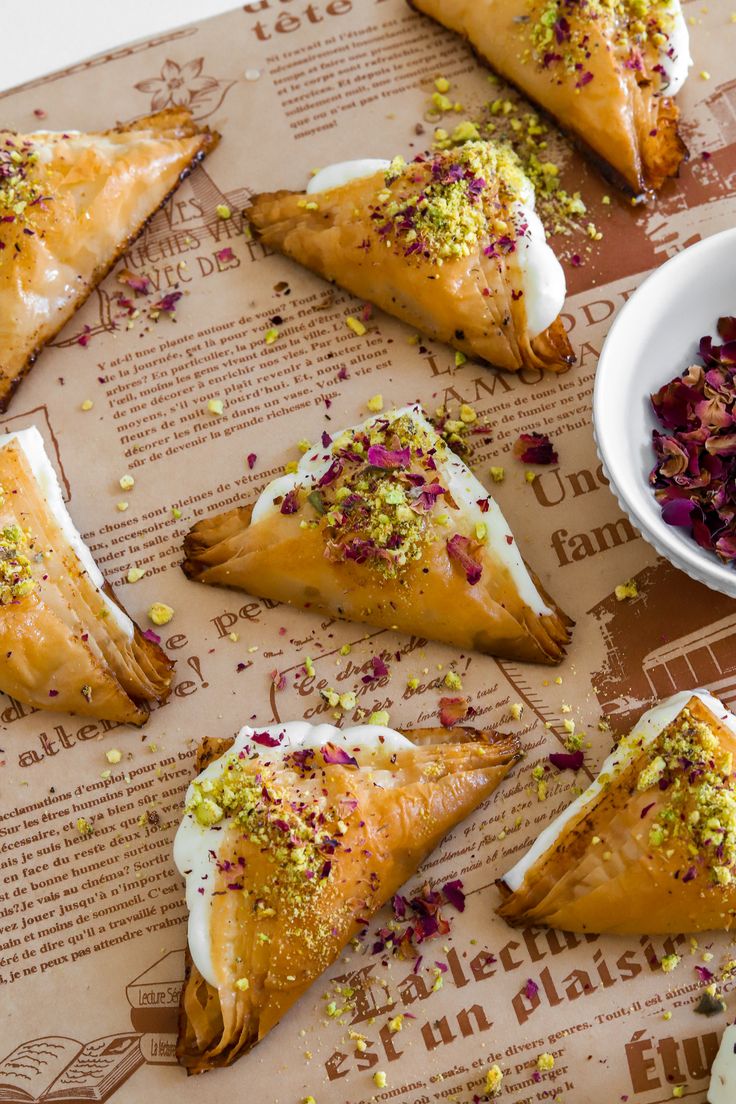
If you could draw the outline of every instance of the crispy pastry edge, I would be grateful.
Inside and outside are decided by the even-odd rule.
[[[189,136],[200,135],[202,140],[199,148],[189,164],[182,170],[176,183],[161,201],[117,249],[109,262],[98,267],[93,274],[89,287],[76,302],[71,315],[65,319],[32,350],[18,373],[8,383],[7,390],[0,394],[0,415],[7,411],[15,393],[34,365],[43,350],[60,332],[114,267],[119,260],[143,232],[155,215],[164,207],[183,181],[211,151],[215,149],[221,138],[220,133],[195,124],[187,108],[169,108],[162,111],[139,117],[128,124],[121,124],[100,133],[100,135],[146,129],[145,124],[169,116],[173,117],[185,113],[192,128]]]

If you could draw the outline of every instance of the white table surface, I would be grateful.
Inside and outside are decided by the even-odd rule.
[[[239,7],[236,0],[90,0],[35,0],[35,3],[13,4],[11,16],[3,21],[3,63],[0,67],[0,90],[5,90],[119,45]]]

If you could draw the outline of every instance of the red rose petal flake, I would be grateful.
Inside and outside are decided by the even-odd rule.
[[[232,261],[234,258],[234,253],[231,247],[229,246],[215,252],[215,256],[219,263],[226,263]]]
[[[273,736],[264,730],[263,732],[254,732],[250,738],[253,742],[261,746],[274,748],[281,745],[281,735]]]
[[[252,470],[255,465],[257,458],[257,453],[249,453],[247,459],[248,469]]]
[[[688,530],[697,544],[727,564],[736,565],[736,317],[726,316],[718,319],[717,332],[722,344],[707,334],[699,342],[700,364],[694,364],[651,395],[652,408],[662,428],[653,430],[652,441],[656,462],[648,478],[666,524]]]
[[[394,450],[389,449],[382,445],[371,445],[368,450],[367,457],[368,463],[375,467],[387,469],[408,468],[411,461],[411,451],[408,446]]]
[[[141,635],[148,641],[160,645],[161,641],[161,637],[152,630],[147,628]]]
[[[459,534],[455,534],[445,542],[450,559],[458,563],[465,572],[468,583],[473,586],[480,580],[482,573],[482,566],[475,557],[470,539]]]
[[[118,274],[117,278],[119,282],[124,284],[130,288],[136,296],[144,296],[150,293],[151,287],[151,281],[147,276],[134,274],[127,269],[122,269]]]
[[[347,766],[358,766],[357,760],[347,752],[345,748],[336,745],[328,742],[322,747],[321,752],[323,760],[327,764]]]
[[[523,991],[524,995],[531,1000],[535,998],[540,990],[538,984],[531,979],[527,979]]]
[[[469,704],[467,699],[463,697],[442,697],[439,703],[439,717],[441,725],[446,728],[450,728],[468,716],[469,710]]]
[[[561,771],[566,770],[579,771],[583,765],[584,755],[583,750],[577,750],[572,752],[558,752],[550,753],[548,757],[551,764]]]
[[[558,455],[547,435],[533,432],[521,434],[514,446],[514,453],[522,462],[543,465],[558,463]]]

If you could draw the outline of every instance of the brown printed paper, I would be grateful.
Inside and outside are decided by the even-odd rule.
[[[392,0],[260,0],[226,16],[114,51],[1,96],[4,125],[33,131],[41,108],[50,129],[94,129],[178,102],[224,133],[220,148],[188,179],[123,260],[125,268],[150,278],[156,293],[184,290],[175,321],[121,318],[113,273],[43,355],[0,422],[0,430],[40,426],[75,520],[130,612],[141,620],[154,600],[176,609],[162,640],[178,667],[175,694],[141,731],[36,711],[1,696],[2,796],[0,807],[0,1101],[107,1101],[252,1101],[296,1104],[310,1094],[321,1104],[470,1102],[494,1061],[506,1072],[502,1100],[660,1104],[680,1085],[691,1104],[704,1102],[709,1071],[727,1015],[706,1019],[692,1011],[703,986],[694,969],[706,948],[716,968],[732,957],[726,935],[671,939],[582,937],[541,930],[513,931],[495,916],[496,880],[588,778],[560,773],[540,803],[530,769],[562,744],[570,717],[587,734],[589,778],[612,745],[601,718],[620,734],[654,698],[704,683],[730,703],[736,698],[736,607],[660,561],[619,511],[596,458],[591,429],[591,396],[596,359],[610,321],[647,272],[683,246],[732,224],[736,136],[736,89],[730,75],[734,36],[727,3],[687,4],[696,63],[681,99],[691,162],[655,205],[635,209],[612,190],[560,141],[567,187],[580,189],[603,239],[586,246],[583,265],[568,268],[566,320],[579,364],[562,377],[509,376],[469,362],[459,367],[443,345],[410,344],[405,327],[379,314],[360,338],[344,322],[363,305],[245,237],[240,210],[251,192],[303,186],[311,169],[333,160],[417,153],[432,134],[424,113],[434,77],[446,75],[463,104],[479,105],[490,96],[487,76],[461,42]],[[351,948],[257,1049],[230,1068],[188,1080],[173,1058],[182,972],[186,907],[170,848],[200,738],[233,735],[243,723],[332,717],[319,689],[355,690],[363,710],[386,709],[397,727],[436,723],[444,675],[453,666],[482,723],[519,731],[528,755],[493,798],[445,840],[412,884],[461,877],[469,898],[448,939],[426,944],[421,966]],[[490,464],[505,464],[507,481],[492,488],[542,582],[578,623],[568,658],[558,670],[519,665],[290,610],[249,596],[190,584],[179,571],[182,537],[198,517],[252,499],[296,455],[296,441],[358,421],[377,391],[390,403],[472,403],[493,432],[475,448],[474,468],[487,484]],[[510,449],[519,431],[550,432],[561,459],[528,484]],[[380,651],[390,675],[365,684],[361,679]],[[614,587],[633,577],[640,598],[617,602]],[[657,964],[674,950],[684,957],[667,976]],[[534,1073],[544,1050],[556,1057],[552,1072]],[[124,581],[133,565],[147,569],[135,586]],[[223,417],[207,414],[210,398],[223,399]],[[136,488],[122,495],[118,480],[133,473]],[[400,1033],[387,1026],[398,1012],[408,1013]],[[360,1053],[348,1031],[363,1033],[368,1047]],[[94,826],[89,838],[77,832],[79,816]],[[525,706],[519,723],[509,719],[509,705]],[[263,334],[275,324],[281,336],[266,346]],[[216,217],[218,203],[232,208],[231,220]],[[118,765],[104,757],[114,747],[123,753]],[[324,1014],[332,999],[343,1014]],[[446,968],[436,989],[436,961]],[[553,240],[568,256],[576,246]]]

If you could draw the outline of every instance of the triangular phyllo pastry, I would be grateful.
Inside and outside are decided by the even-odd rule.
[[[404,734],[376,724],[344,728],[295,722],[256,730],[244,728],[235,740],[205,740],[198,755],[198,775],[187,792],[186,810],[174,844],[174,861],[185,878],[189,912],[187,973],[182,995],[177,1056],[191,1074],[231,1063],[261,1040],[410,876],[445,835],[493,792],[520,755],[517,738],[461,728],[420,730]]]
[[[556,663],[562,659],[572,623],[554,604],[528,569],[498,505],[466,465],[444,442],[417,405],[374,417],[335,436],[323,435],[321,446],[307,450],[294,473],[277,478],[264,489],[257,502],[199,522],[186,537],[184,571],[192,580],[242,589],[249,593],[338,617],[438,640],[458,647],[531,662]]]
[[[257,237],[267,246],[285,254],[311,270],[404,321],[420,333],[452,345],[455,349],[511,372],[526,368],[562,371],[575,360],[560,317],[566,290],[562,268],[546,241],[544,228],[534,210],[534,189],[511,150],[491,142],[476,141],[456,149],[420,157],[412,162],[355,161],[328,167],[314,177],[305,193],[284,191],[254,196],[244,213]]]
[[[131,244],[193,166],[215,146],[220,136],[194,123],[188,109],[172,108],[105,132],[37,132],[24,135],[0,130],[0,413],[6,409],[14,391],[46,343],[54,337]]]
[[[580,4],[574,0],[409,0],[410,5],[466,38],[483,61],[547,113],[580,145],[612,180],[637,194],[659,189],[667,178],[675,175],[687,151],[678,133],[679,112],[673,98],[687,77],[690,60],[687,28],[679,0],[657,0],[643,5],[627,0],[616,4],[595,0]]]
[[[146,721],[151,703],[163,701],[169,695],[173,666],[156,643],[146,638],[115,598],[66,510],[58,480],[45,452],[41,434],[35,427],[0,437],[0,678],[0,691],[39,709],[70,712],[138,726]]]
[[[514,925],[545,925],[578,933],[661,934],[733,928],[736,913],[736,780],[733,757],[736,746],[736,717],[708,692],[696,691],[677,694],[646,713],[606,760],[596,781],[538,836],[532,848],[498,884],[506,897],[498,913]]]

